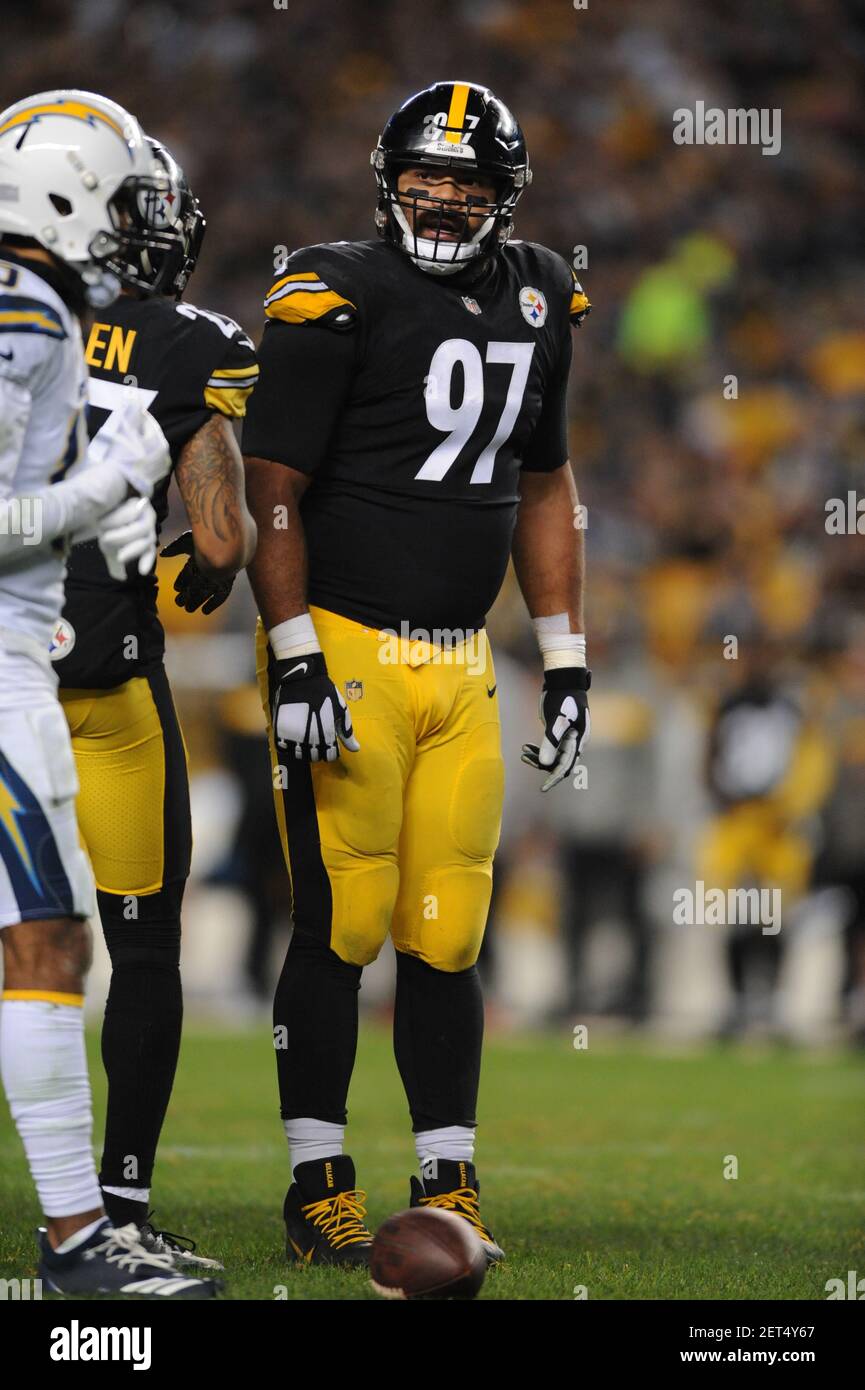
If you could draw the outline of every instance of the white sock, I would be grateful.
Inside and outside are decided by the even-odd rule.
[[[122,1187],[103,1185],[103,1192],[125,1199],[149,1204],[150,1192],[150,1188]]]
[[[345,1126],[312,1118],[303,1117],[283,1121],[284,1127],[290,1150],[292,1176],[297,1165],[310,1161],[315,1161],[342,1154],[344,1138]]]
[[[0,1009],[0,1072],[12,1115],[22,1141],[43,1212],[48,1218],[74,1215],[103,1206],[92,1149],[92,1104],[85,1051],[82,1007],[36,999],[6,999]]]
[[[417,1155],[421,1166],[431,1158],[468,1162],[473,1162],[475,1135],[475,1128],[463,1126],[448,1126],[433,1130],[418,1132],[414,1136]]]
[[[106,1217],[102,1215],[93,1222],[82,1228],[69,1237],[57,1247],[55,1253],[61,1254],[70,1252],[85,1242],[105,1221]]]

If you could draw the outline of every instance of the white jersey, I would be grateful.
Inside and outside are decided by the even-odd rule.
[[[66,546],[60,539],[44,549],[36,547],[39,536],[39,512],[26,501],[30,494],[68,477],[82,464],[88,444],[84,410],[87,392],[87,374],[79,323],[56,291],[41,276],[18,263],[3,260],[0,251],[0,498],[22,497],[20,512],[8,518],[7,524],[20,526],[21,544],[0,563],[0,631],[14,632],[48,649],[63,607]]]

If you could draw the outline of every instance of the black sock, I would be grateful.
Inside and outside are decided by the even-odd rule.
[[[479,975],[476,965],[460,972],[440,972],[415,956],[396,951],[397,977],[394,1022],[394,1051],[406,1094],[415,1132],[455,1125],[475,1126],[484,1022],[483,1001]]]
[[[114,1194],[103,1190],[102,1197],[106,1213],[115,1227],[120,1227],[132,1223],[140,1227],[144,1224],[148,1213],[148,1203],[118,1196]]]
[[[100,1176],[101,1186],[149,1188],[158,1141],[171,1093],[180,1045],[183,1009],[180,970],[180,905],[183,883],[137,899],[138,920],[124,921],[123,912],[127,899],[100,892],[98,898],[104,933],[113,968],[102,1030],[102,1057],[108,1080],[106,1128]]]
[[[274,1035],[282,1119],[310,1117],[336,1124],[346,1124],[348,1089],[356,1055],[358,1024],[358,997],[362,968],[344,962],[314,935],[294,931],[276,990],[273,1011]]]

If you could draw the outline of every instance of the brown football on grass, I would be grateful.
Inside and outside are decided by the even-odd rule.
[[[417,1207],[393,1215],[382,1224],[373,1241],[370,1263],[370,1272],[374,1289],[384,1297],[409,1299],[440,1298],[466,1299],[475,1297],[481,1288],[487,1268],[486,1254],[480,1239],[465,1220],[451,1212],[427,1207]]]

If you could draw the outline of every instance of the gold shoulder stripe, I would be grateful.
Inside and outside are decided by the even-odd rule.
[[[338,309],[355,310],[356,306],[349,300],[330,288],[314,271],[293,273],[282,277],[275,282],[264,300],[265,316],[292,324],[300,324],[320,319]]]
[[[303,288],[313,291],[322,291],[328,288],[316,273],[296,273],[280,278],[271,288],[265,298],[266,307],[271,300],[296,289]]]
[[[571,299],[570,312],[571,315],[588,312],[591,307],[588,297],[582,292],[574,292]]]

